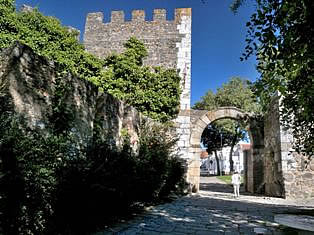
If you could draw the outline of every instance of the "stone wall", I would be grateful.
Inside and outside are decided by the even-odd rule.
[[[265,194],[271,196],[284,197],[284,184],[282,176],[282,167],[281,144],[280,131],[279,112],[279,108],[278,97],[272,101],[269,107],[269,111],[265,117],[265,123],[264,127],[265,137],[264,163],[265,167],[265,174],[264,178]]]
[[[103,58],[114,52],[121,53],[124,48],[123,44],[132,36],[134,36],[143,42],[148,50],[148,56],[144,62],[145,65],[154,66],[162,66],[177,69],[181,78],[182,93],[180,99],[180,107],[181,111],[175,121],[177,125],[177,133],[180,137],[178,144],[182,158],[189,158],[190,119],[189,112],[190,107],[191,77],[191,8],[175,9],[175,19],[172,21],[166,20],[166,10],[162,9],[155,9],[153,13],[153,21],[145,21],[145,12],[142,10],[136,10],[132,11],[132,21],[125,21],[124,15],[124,11],[113,11],[111,14],[111,22],[103,22],[103,13],[99,12],[95,13],[88,13],[85,26],[84,43],[87,51]]]
[[[36,128],[44,130],[49,127],[52,114],[52,110],[54,105],[53,101],[56,89],[57,80],[56,65],[52,62],[43,57],[37,55],[27,46],[16,43],[14,46],[1,52],[0,59],[0,93],[1,101],[6,103],[7,109],[18,116],[25,118],[28,126],[32,128]],[[139,113],[132,107],[116,99],[110,95],[98,92],[97,87],[87,81],[68,74],[61,80],[69,82],[66,84],[67,90],[64,96],[66,105],[73,115],[74,119],[71,125],[71,132],[76,139],[77,143],[86,144],[92,136],[96,121],[102,131],[115,145],[120,146],[122,137],[121,134],[122,129],[127,130],[131,138],[131,142],[136,145],[140,123],[143,119]]]
[[[248,192],[254,193],[254,185],[253,168],[253,161],[252,157],[251,150],[245,150],[243,151],[244,157],[244,177],[243,181],[244,181],[245,190]]]
[[[249,163],[252,163],[252,165],[249,169],[253,171],[248,174],[252,177],[252,179],[248,178],[253,185],[250,186],[250,188],[253,188],[253,192],[262,193],[264,192],[264,178],[265,168],[263,158],[264,160],[264,120],[261,118],[252,117],[249,122],[251,149],[249,155],[250,159]]]
[[[280,100],[276,97],[271,103],[269,112],[266,116],[265,125],[265,156],[264,160],[265,168],[265,175],[264,179],[265,183],[265,194],[272,196],[280,196],[286,198],[294,198],[299,199],[314,198],[314,161],[306,162],[307,158],[296,153],[293,149],[293,137],[290,130],[283,127],[280,123]]]

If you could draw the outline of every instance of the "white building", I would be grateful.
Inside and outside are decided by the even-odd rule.
[[[241,173],[244,169],[244,160],[243,155],[244,157],[243,151],[246,150],[250,149],[250,143],[241,142],[234,146],[232,158],[234,163],[234,170]],[[217,174],[217,163],[214,154],[210,155],[207,156],[203,153],[201,157],[201,172],[203,172],[207,171],[207,173],[213,175]],[[220,168],[223,174],[230,174],[230,163],[229,161],[230,147],[226,147],[221,150],[217,152],[219,160]]]

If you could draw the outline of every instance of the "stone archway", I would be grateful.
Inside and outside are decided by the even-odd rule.
[[[251,115],[245,112],[240,109],[233,107],[221,107],[213,111],[201,110],[191,110],[190,116],[191,120],[191,128],[189,152],[189,159],[187,173],[187,181],[191,184],[193,193],[199,191],[200,175],[200,157],[201,149],[200,144],[201,136],[203,132],[207,125],[216,120],[224,118],[229,118],[237,120],[244,118],[249,118]],[[263,134],[257,124],[255,120],[249,120],[248,126],[251,142],[252,144],[252,148],[248,155],[255,160],[252,160],[251,171],[255,172],[260,172],[264,164],[256,164],[254,161],[258,160],[262,162],[262,158],[261,154],[264,146],[263,143]],[[252,179],[247,179],[248,182],[254,182],[254,184],[258,184],[263,179],[254,179],[258,175],[248,174],[252,175]],[[249,191],[253,191],[257,186],[251,185],[248,187]],[[257,166],[260,169],[252,169]]]

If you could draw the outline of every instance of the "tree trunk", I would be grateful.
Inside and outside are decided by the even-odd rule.
[[[217,175],[221,175],[220,165],[218,155],[217,156],[217,152],[215,149],[214,153],[216,161],[217,171]]]
[[[234,170],[234,163],[232,154],[233,152],[234,145],[232,143],[231,148],[229,154],[229,160],[230,168],[230,172],[231,174]]]
[[[231,174],[234,170],[233,152],[234,147],[238,138],[238,134],[236,130],[236,134],[233,137],[229,154],[229,160],[230,168],[230,172]]]

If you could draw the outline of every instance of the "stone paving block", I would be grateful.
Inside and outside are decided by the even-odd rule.
[[[103,235],[107,233],[105,232],[98,232],[93,235]]]
[[[257,234],[259,234],[268,235],[272,233],[271,231],[265,228],[261,227],[257,228],[254,228],[253,231]]]
[[[198,231],[194,234],[197,235],[211,235],[222,234],[224,234],[219,232],[218,234],[216,231]]]
[[[279,227],[280,225],[278,223],[272,222],[267,221],[265,225],[268,227]]]
[[[110,233],[111,235],[115,234],[122,235],[135,235],[139,233],[139,231],[137,230],[129,230],[126,232],[122,232],[114,233]]]
[[[174,230],[174,226],[161,226],[157,228],[156,231],[162,233],[170,233]]]
[[[188,196],[176,201],[175,208],[171,203],[164,206],[162,210],[150,210],[146,215],[138,219],[128,223],[125,226],[119,225],[125,229],[117,228],[111,231],[123,231],[115,234],[130,235],[136,234],[163,235],[161,234],[178,235],[191,234],[195,235],[200,234],[212,235],[220,234],[231,235],[233,234],[238,235],[242,234],[247,235],[267,234],[278,235],[284,235],[282,228],[275,223],[273,218],[275,213],[279,211],[278,207],[286,211],[289,209],[292,213],[296,209],[282,205],[278,205],[270,211],[266,206],[264,211],[261,203],[256,204],[248,199],[243,200],[239,199],[242,204],[241,208],[233,206],[235,202],[229,199],[224,194],[207,194],[203,193],[202,197],[195,195]],[[98,235],[109,234],[107,233],[99,233]],[[314,207],[310,207],[307,209],[314,209]]]
[[[142,231],[135,234],[144,235],[160,235],[160,233],[159,232],[151,231]],[[127,235],[129,234],[124,234]]]
[[[231,220],[232,223],[237,224],[248,224],[248,221],[246,220]]]
[[[195,230],[193,229],[191,229],[187,227],[178,227],[174,229],[173,232],[181,234],[195,234]]]
[[[225,230],[224,233],[224,235],[239,235],[240,233],[238,231],[234,230],[235,231],[229,230]]]
[[[215,234],[219,235],[219,234],[223,235],[224,234],[224,230],[220,229],[210,229],[209,231],[208,229],[208,234]]]

